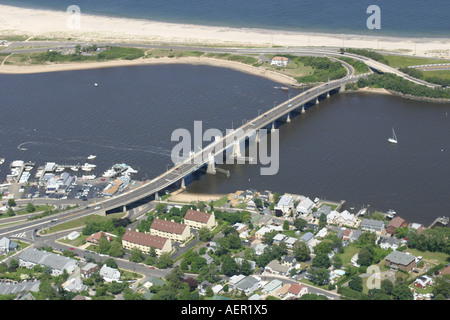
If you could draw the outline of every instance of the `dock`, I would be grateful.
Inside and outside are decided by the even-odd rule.
[[[436,218],[433,222],[429,227],[430,228],[432,228],[438,224],[439,224],[444,227],[447,227],[449,222],[449,217],[444,216]]]

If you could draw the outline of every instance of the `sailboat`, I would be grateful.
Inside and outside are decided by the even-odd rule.
[[[387,140],[391,143],[397,144],[397,138],[393,127],[392,132],[392,137]]]

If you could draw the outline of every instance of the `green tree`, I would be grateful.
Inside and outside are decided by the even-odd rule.
[[[293,223],[294,223],[294,226],[297,230],[302,231],[306,228],[307,224],[307,221],[301,218],[296,218]]]
[[[332,260],[332,261],[334,268],[338,269],[342,267],[343,263],[341,257],[339,255],[335,255]]]
[[[31,213],[35,211],[36,210],[34,205],[30,202],[29,202],[26,207],[26,211],[29,213]]]
[[[380,288],[383,294],[391,295],[394,288],[394,284],[389,279],[385,279],[381,281]]]
[[[392,292],[392,296],[393,296],[395,300],[413,300],[414,297],[412,292],[409,287],[405,284],[401,284],[395,286]]]
[[[110,243],[106,236],[102,234],[102,235],[99,240],[98,245],[98,252],[103,254],[107,254],[110,248]]]
[[[130,253],[129,261],[130,259],[130,261],[139,263],[143,261],[144,260],[144,256],[142,252],[142,251],[137,248],[133,248]]]
[[[356,262],[362,266],[369,266],[372,264],[375,254],[375,252],[373,246],[369,245],[366,245],[366,246],[362,248],[358,254],[358,261]]]
[[[360,292],[364,291],[363,290],[363,281],[361,277],[359,276],[354,276],[349,282],[349,287],[354,290]]]
[[[170,253],[166,252],[165,252],[161,254],[157,262],[157,267],[163,269],[167,268],[173,265],[173,261],[170,255]]]
[[[310,280],[316,285],[321,286],[327,284],[329,280],[330,272],[329,270],[325,268],[321,268],[311,267],[309,271],[308,270]]]
[[[104,264],[109,267],[112,268],[117,269],[117,265],[116,261],[113,258],[109,258],[105,260]]]
[[[110,256],[117,257],[122,257],[124,253],[123,247],[122,247],[121,243],[117,241],[113,241],[112,243],[111,241],[110,247],[108,253]]]
[[[305,242],[301,241],[297,241],[294,245],[293,250],[294,257],[298,260],[296,261],[304,262],[309,260],[310,258],[310,250],[308,246]]]
[[[283,224],[283,230],[288,231],[290,227],[289,221],[287,220],[285,220]]]
[[[11,198],[12,199],[8,199],[8,206],[11,207],[17,206],[16,201],[15,203],[15,199]]]
[[[231,256],[227,255],[226,255],[223,260],[222,265],[222,273],[226,275],[227,276],[232,276],[236,274],[239,270],[239,267],[236,262]]]
[[[212,240],[213,236],[213,234],[209,228],[203,227],[199,230],[198,235],[199,233],[199,239],[204,242]]]
[[[331,265],[331,261],[327,253],[321,252],[322,253],[318,253],[314,259],[313,258],[312,266],[318,268],[324,268],[326,269],[330,267]]]

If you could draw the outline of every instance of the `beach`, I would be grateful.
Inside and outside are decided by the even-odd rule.
[[[0,5],[0,35],[12,34],[26,35],[40,39],[57,39],[92,42],[108,41],[113,42],[191,44],[199,45],[272,47],[276,46],[291,47],[328,47],[365,48],[398,52],[421,56],[450,58],[450,38],[441,39],[385,37],[336,34],[307,33],[251,28],[239,28],[206,26],[185,24],[165,23],[139,19],[133,19],[91,15],[81,12],[79,18],[79,24],[70,23],[74,21],[67,11],[60,11],[29,9]],[[72,28],[79,25],[79,29]]]

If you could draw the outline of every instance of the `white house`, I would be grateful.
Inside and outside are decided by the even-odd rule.
[[[274,206],[275,212],[280,211],[284,214],[288,213],[290,211],[294,208],[294,200],[292,196],[288,195],[283,195],[275,206],[275,208]]]
[[[112,282],[114,281],[119,282],[120,277],[120,273],[117,269],[111,268],[105,265],[104,264],[100,270],[100,274],[105,281],[108,282]]]
[[[297,205],[296,210],[298,214],[306,215],[310,214],[315,205],[315,204],[311,199],[307,198],[305,198]]]
[[[289,63],[289,59],[286,57],[278,56],[274,56],[271,61],[271,65],[275,65],[279,67],[286,67],[288,64]]]
[[[399,246],[399,241],[392,237],[390,237],[385,239],[381,242],[380,247],[385,250],[389,249],[396,250]]]

